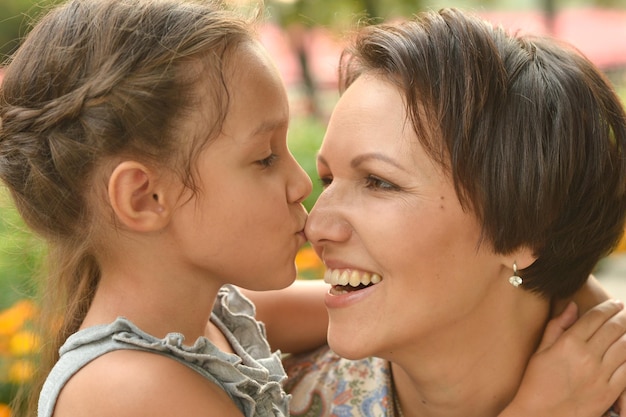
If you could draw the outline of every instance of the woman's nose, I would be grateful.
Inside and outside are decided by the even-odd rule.
[[[343,242],[348,240],[351,234],[351,227],[345,215],[344,210],[339,204],[334,203],[334,201],[327,192],[330,189],[326,189],[320,196],[309,214],[305,228],[305,232],[312,245],[317,246],[332,242]]]

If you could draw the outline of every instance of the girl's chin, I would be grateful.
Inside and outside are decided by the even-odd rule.
[[[266,288],[263,290],[281,290],[286,288],[293,284],[296,278],[295,276],[292,278],[287,278],[281,281],[275,282],[272,288]]]
[[[274,274],[270,278],[264,279],[261,278],[246,286],[241,287],[254,291],[263,291],[280,290],[288,287],[293,284],[297,277],[295,269],[294,270],[286,272],[280,275]]]

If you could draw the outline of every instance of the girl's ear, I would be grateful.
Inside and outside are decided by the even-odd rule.
[[[157,231],[166,226],[169,221],[171,210],[166,201],[166,195],[167,187],[159,182],[158,178],[144,165],[135,161],[124,161],[115,167],[109,179],[108,186],[108,195],[111,206],[118,219],[127,229],[139,232]]]

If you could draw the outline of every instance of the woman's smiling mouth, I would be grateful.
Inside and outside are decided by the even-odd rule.
[[[331,285],[332,287],[330,291],[332,295],[338,295],[363,289],[381,282],[382,278],[379,274],[349,269],[327,269],[324,275],[324,282]]]

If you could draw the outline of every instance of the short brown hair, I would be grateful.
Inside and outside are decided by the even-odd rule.
[[[531,248],[538,259],[522,272],[525,288],[549,297],[569,295],[581,286],[598,261],[615,247],[623,233],[626,209],[626,116],[619,100],[606,78],[591,62],[571,47],[546,38],[513,35],[478,18],[454,9],[419,14],[412,21],[367,27],[359,32],[352,46],[344,52],[340,72],[341,88],[345,88],[363,72],[374,72],[395,83],[404,95],[408,115],[423,148],[451,174],[461,204],[475,213],[483,228],[483,238],[492,244],[496,252],[505,254],[521,247]]]

